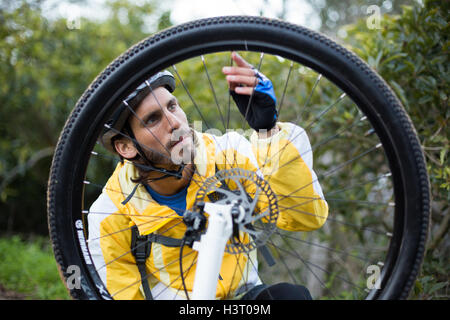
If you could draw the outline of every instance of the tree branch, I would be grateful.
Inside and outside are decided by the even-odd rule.
[[[0,185],[0,196],[3,191],[9,183],[15,179],[18,175],[22,175],[28,170],[34,166],[38,161],[53,154],[54,148],[52,147],[48,147],[38,151],[31,156],[25,163],[20,164],[15,167],[7,174],[3,180]]]

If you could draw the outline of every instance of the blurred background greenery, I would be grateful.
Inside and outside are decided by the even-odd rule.
[[[101,18],[81,17],[71,20],[52,11],[58,11],[57,7],[41,0],[5,0],[0,5],[0,256],[0,297],[24,299],[65,299],[69,298],[59,277],[49,243],[46,216],[46,188],[51,159],[58,137],[67,117],[81,95],[101,70],[132,45],[153,33],[173,24],[170,6],[162,6],[158,1],[104,1],[101,5]],[[448,123],[450,112],[448,107],[449,81],[449,14],[450,6],[448,1],[356,0],[349,3],[337,0],[303,0],[304,4],[311,8],[311,15],[319,22],[316,28],[358,54],[389,83],[406,108],[417,130],[426,158],[432,189],[432,220],[424,265],[411,294],[411,299],[449,299],[449,241],[448,235],[450,190],[449,135]],[[383,14],[376,29],[368,27],[368,7],[375,4]],[[290,5],[298,0],[281,0],[280,10],[270,14],[286,20]],[[270,0],[264,0],[259,3],[259,14],[269,16]],[[85,5],[87,1],[68,1],[67,3]]]

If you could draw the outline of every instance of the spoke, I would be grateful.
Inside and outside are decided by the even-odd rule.
[[[308,241],[300,239],[297,238],[292,235],[288,235],[280,232],[280,230],[276,229],[276,233],[281,237],[287,238],[290,239],[313,246],[322,248],[329,251],[342,255],[348,256],[364,262],[371,262],[368,259],[340,250],[325,246],[321,244]]]
[[[332,273],[331,272],[316,264],[309,261],[306,261],[301,258],[295,250],[290,251],[283,248],[272,243],[271,246],[276,246],[279,250],[284,252],[289,255],[299,259],[301,261],[306,265],[309,265],[315,268],[320,270],[325,273],[332,275]],[[335,275],[335,277],[339,279],[355,288],[360,290],[364,290],[365,289],[359,286],[347,279],[346,279],[339,275]],[[334,295],[326,285],[316,276],[314,277],[318,280],[322,287],[326,289],[335,297]],[[308,267],[309,270],[312,271],[312,269]],[[313,275],[315,275],[314,272]]]
[[[364,116],[354,121],[350,126],[346,127],[339,131],[335,134],[328,137],[315,144],[311,149],[312,152],[320,146],[322,146],[331,141],[335,139],[344,133],[345,133],[357,125],[357,124],[366,119],[366,117]]]
[[[277,205],[280,209],[292,211],[296,213],[315,217],[323,219],[326,219],[326,221],[336,222],[337,223],[352,227],[359,230],[363,230],[390,237],[393,235],[389,232],[386,232],[370,228],[363,227],[359,225],[354,224],[344,221],[330,217],[330,213],[328,216],[321,216],[317,214],[310,212],[297,209],[290,207],[286,207],[279,204]],[[268,202],[261,200],[260,199],[261,202],[268,203]]]
[[[342,202],[354,203],[358,204],[376,206],[385,206],[394,207],[396,203],[392,202],[382,202],[370,201],[358,200],[354,200],[339,198],[327,198],[326,201],[329,202],[329,201]]]
[[[105,263],[104,265],[97,268],[96,271],[98,271],[104,268],[110,264],[114,262],[128,254],[132,252],[132,250],[131,249],[113,259]],[[102,236],[96,239],[103,238],[109,236],[132,229],[134,227],[132,226],[130,227],[124,228],[120,230]],[[135,247],[136,248],[140,248],[141,246],[145,246],[146,244],[150,242],[150,240],[146,240],[148,241],[143,242]],[[167,231],[173,228],[183,222],[182,220],[181,220],[165,231]],[[149,223],[153,221],[149,222],[145,222],[135,226],[139,227]],[[90,240],[88,241],[93,241],[94,239]]]
[[[249,255],[249,260],[252,265],[252,266],[257,272],[259,280],[261,280],[262,283],[266,283],[266,282],[263,278],[262,276],[261,278],[261,274],[259,270],[259,269],[252,260],[250,256]],[[269,295],[271,299],[271,300],[275,300],[271,294],[270,291],[267,291],[267,292]]]
[[[128,109],[130,110],[133,115],[140,123],[153,137],[166,151],[169,155],[170,154],[170,150],[160,141],[158,137],[156,137],[154,133],[150,130],[144,122],[129,105],[129,104],[124,101],[122,102],[125,103]],[[165,112],[163,111],[162,111],[163,113]]]
[[[297,285],[299,284],[297,280],[297,279],[288,266],[283,256],[278,249],[278,247],[274,244],[272,240],[271,239],[268,241],[269,245],[270,243],[276,252],[277,252],[278,256],[279,259],[286,269],[289,275],[293,282]]]
[[[104,189],[107,191],[115,192],[116,193],[120,193],[124,195],[126,199],[131,193],[126,193],[121,190],[118,190],[112,189],[86,180],[85,179],[84,184],[96,187],[96,188],[101,190]],[[146,198],[140,198],[142,197],[133,196],[137,199],[151,203],[159,204],[156,201],[151,198],[150,199]]]
[[[291,61],[290,67],[286,79],[284,87],[283,92],[280,103],[279,108],[277,111],[277,114],[279,118],[284,101],[285,95],[287,88],[290,76],[293,66],[293,62]],[[267,150],[265,161],[262,167],[263,169],[265,165],[266,164],[269,157],[269,153],[271,148],[272,142],[270,142],[268,145]],[[272,135],[270,138],[271,141],[272,141],[273,137]]]
[[[298,137],[306,133],[306,130],[310,129],[313,125],[328,112],[339,102],[347,95],[344,93],[339,96],[339,98],[322,111],[302,130],[292,138],[289,140],[293,141]],[[261,167],[262,168],[264,168],[266,164],[270,162],[273,158],[279,154],[280,154],[279,158],[281,159],[283,154],[284,154],[284,150],[291,144],[285,144],[284,146],[268,159],[267,159]],[[275,169],[275,167],[267,180],[270,181],[270,177],[273,173]],[[297,159],[300,157],[298,155]],[[288,162],[289,164],[292,160]]]
[[[226,131],[227,127],[220,108],[216,93],[214,89],[214,87],[210,78],[210,77],[203,54],[201,57],[205,72],[207,76],[208,81],[210,86],[211,91],[212,91],[215,102],[224,128]]]
[[[119,216],[136,217],[140,217],[144,216],[140,214],[136,214],[120,213],[116,212],[112,213],[108,212],[98,212],[86,210],[82,210],[82,213],[88,215],[110,215]],[[173,217],[169,215],[167,216],[159,216],[145,215],[145,217],[161,219],[171,218]],[[182,217],[174,217],[172,218],[182,219]]]
[[[319,74],[308,97],[302,110],[300,114],[297,118],[295,122],[296,123],[298,123],[301,119],[302,118],[304,113],[307,108],[315,90],[315,89],[317,86],[323,75]]]
[[[148,279],[148,277],[153,275],[158,272],[166,268],[174,263],[178,262],[178,259],[177,259],[168,263],[155,271],[151,273],[146,275],[145,279]],[[140,279],[133,282],[127,286],[117,291],[110,295],[113,297],[119,293],[137,284],[141,283],[142,280]],[[188,253],[182,256],[184,258],[196,252],[197,251],[193,250]]]
[[[183,289],[185,295],[187,300],[190,300],[188,291],[185,284],[185,273],[183,270],[183,258],[182,254],[183,248],[182,246],[180,249],[180,256],[179,260],[180,268],[180,275],[171,282],[161,293],[171,286],[180,277],[182,281],[182,285],[177,289],[177,294]],[[186,273],[186,278],[193,266],[197,263],[197,258],[193,259],[189,267],[187,268]],[[197,256],[198,258],[198,253]]]
[[[381,147],[381,143],[380,143],[375,146],[363,152],[351,159],[327,171],[320,177],[321,179],[326,177],[339,170],[344,167],[360,158],[377,149]],[[305,188],[310,185],[319,180],[319,178],[315,179],[309,183],[293,191],[287,195],[283,195],[281,199],[277,200],[280,201],[287,197],[288,197],[297,192]]]
[[[230,287],[229,285],[228,291],[226,295],[228,297],[230,297],[232,286],[234,280],[236,275],[236,270],[237,272],[238,268],[241,274],[242,278],[244,278],[244,275],[239,263],[239,256],[241,255],[234,255],[236,259],[237,268],[236,266],[234,269],[233,274],[230,283]],[[238,287],[237,289],[239,289]]]
[[[309,265],[310,263],[309,261],[305,261],[297,252],[296,250],[292,249],[291,245],[287,242],[285,238],[282,238],[282,241],[291,249],[293,256],[300,260],[303,264],[313,275],[320,284],[323,287],[329,291],[333,296],[334,298],[334,294],[326,286],[323,282],[310,267]],[[283,250],[281,247],[277,246],[273,243],[271,243],[271,245],[278,248],[283,251]]]
[[[231,99],[232,101],[231,95],[231,91],[232,90],[228,89],[228,107],[227,120],[227,124],[225,132],[227,133],[230,126],[231,105]],[[233,158],[234,156],[233,162],[229,164],[231,169],[237,162],[236,156],[236,152],[233,152]],[[233,58],[231,54],[230,57],[230,66],[233,66]],[[226,150],[228,150],[228,144],[229,140],[230,140],[228,136],[227,137],[226,146]],[[227,162],[227,157],[225,153],[225,162]],[[242,118],[244,116],[239,112]],[[243,118],[244,120],[245,122],[245,118]]]
[[[231,102],[232,98],[231,97],[231,93],[229,89],[228,91],[228,106],[227,117],[227,121],[226,132],[228,131],[229,127],[230,118],[231,110]],[[230,57],[230,66],[233,66],[233,59],[234,58]]]
[[[252,101],[254,95],[255,89],[258,83],[258,78],[255,79],[254,88],[249,98],[249,99],[244,116],[244,118],[243,122],[241,126],[243,129],[245,126],[245,124],[248,114]],[[262,63],[264,55],[263,51],[262,53],[261,51],[259,63],[257,69],[258,72],[260,72],[260,70]]]
[[[135,164],[131,161],[126,159],[120,159],[119,157],[107,154],[101,153],[94,151],[90,151],[93,156],[110,159],[116,162],[121,162],[129,163],[133,165]],[[140,146],[145,148],[150,151],[160,154],[161,156],[165,156],[165,155],[142,144],[140,144]],[[123,133],[122,132],[122,136],[134,141],[134,142],[139,144],[136,140]],[[165,173],[171,175],[175,175],[170,173],[169,173],[159,169],[160,168],[154,168],[155,169],[154,171]],[[195,173],[195,169],[191,169],[187,167],[185,169],[194,174]],[[190,178],[194,181],[203,183],[202,182],[192,178]],[[116,129],[115,132],[119,132]],[[186,178],[181,177],[185,180]]]
[[[241,127],[242,128],[246,127],[245,126],[246,121],[247,117],[252,101],[255,92],[255,88],[254,88],[249,98],[249,100],[247,105],[245,114],[243,116],[243,121]],[[260,72],[261,67],[264,55],[264,54],[262,51],[260,54],[260,58],[259,63],[257,68],[257,72]],[[258,78],[256,76],[255,79],[254,87],[256,87],[258,82]],[[239,138],[238,143],[236,150],[239,150],[239,147],[241,139],[240,140]],[[236,155],[235,157],[235,162],[232,164],[238,165],[237,162]]]
[[[231,281],[230,280],[230,285],[228,290],[227,297],[229,297],[231,293],[231,290],[233,283],[235,277],[237,272],[235,271],[239,270],[239,272],[242,278],[240,279],[245,279],[243,283],[247,283],[248,279],[248,274],[250,271],[249,263],[247,262],[251,260],[249,251],[245,254],[247,255],[247,259],[248,261],[244,261],[245,264],[244,267],[247,266],[247,274],[245,275],[243,270],[242,269],[240,264],[240,260],[244,253],[236,254],[234,255],[236,259],[236,266],[234,269]],[[239,286],[238,288],[235,289],[239,289]]]
[[[313,120],[306,126],[305,130],[309,129],[312,125],[318,121],[326,114],[337,104],[348,95],[345,92],[339,96],[340,97],[326,108],[320,112],[319,113],[319,114],[315,116]]]
[[[148,86],[153,97],[156,101],[161,111],[168,122],[171,128],[171,132],[175,131],[174,130],[174,128],[171,122],[167,116],[167,115],[159,100],[156,96],[151,86],[147,79],[145,82],[147,86]]]
[[[189,97],[195,108],[199,114],[202,119],[203,123],[206,125],[207,129],[210,129],[210,127],[207,122],[196,102],[192,96],[190,92],[185,84],[178,71],[175,65],[172,66],[172,67],[174,71],[181,83],[185,91]]]
[[[351,159],[345,162],[340,165],[325,172],[321,178],[328,176],[337,171],[343,167],[349,164],[365,155],[374,150],[380,147],[381,147],[381,142],[374,147],[371,148]],[[278,198],[278,202],[279,202],[288,197],[290,197],[295,193],[305,188],[310,185],[319,180],[319,178],[317,178],[305,185],[304,185],[297,189],[286,195],[278,195],[277,193],[277,196],[282,196]],[[300,212],[306,214],[315,215],[311,213],[302,211],[300,209]],[[297,206],[310,202],[315,200],[311,200],[307,202],[306,202],[296,205]],[[292,208],[287,208],[285,209],[290,210],[299,211]],[[388,203],[388,205],[392,206],[392,203]],[[323,218],[327,218],[325,217],[320,217]]]
[[[390,177],[392,175],[389,171],[389,173],[383,174],[367,181],[351,185],[341,189],[327,193],[327,196],[332,195],[338,194],[345,191],[359,187],[362,187],[368,184],[384,178]]]
[[[90,182],[90,181],[85,180],[83,183],[87,185],[93,186],[101,190],[104,189],[107,191],[115,192],[116,193],[120,193],[124,195],[126,199],[131,193],[126,193],[121,190],[117,190],[106,187],[105,186]],[[152,198],[144,198],[133,195],[134,198],[150,203],[154,203],[158,205],[160,204]],[[130,216],[134,216],[132,215],[126,214],[126,215]],[[168,207],[171,208],[172,210],[172,207]],[[192,179],[192,180],[196,181],[193,179]],[[83,211],[86,212],[86,210]],[[141,216],[143,215],[138,215]]]
[[[306,204],[307,204],[313,201],[318,201],[323,200],[329,202],[344,202],[360,204],[366,205],[377,206],[387,206],[394,207],[396,203],[392,202],[384,202],[370,201],[349,199],[339,198],[328,198],[324,199],[320,197],[298,196],[290,195],[289,198],[304,199],[312,200],[299,203],[288,208],[290,209]],[[282,196],[284,195],[278,194]]]
[[[367,117],[363,117],[358,120],[356,120],[349,126],[343,129],[337,133],[333,135],[328,137],[314,145],[311,149],[307,150],[299,155],[290,160],[286,163],[276,169],[278,170],[295,161],[299,159],[302,159],[303,156],[310,152],[312,152],[320,146],[322,146],[331,141],[335,139],[342,134],[348,131],[362,121]],[[273,169],[267,180],[269,182],[274,171]],[[274,156],[276,156],[276,154],[270,158],[271,161]],[[266,161],[263,165],[263,166],[267,163],[267,159],[266,157]],[[302,133],[306,131],[302,131],[298,136],[302,134]],[[283,148],[284,149],[287,145]]]
[[[348,186],[342,189],[337,190],[327,193],[326,200],[318,196],[314,197],[315,196],[304,196],[288,194],[288,195],[277,193],[275,194],[278,196],[293,198],[300,199],[312,200],[313,201],[318,200],[324,200],[328,202],[332,201],[339,202],[346,202],[377,206],[386,206],[395,207],[395,202],[389,201],[390,202],[369,201],[352,199],[338,198],[329,198],[330,195],[335,195],[354,188],[364,186],[368,184],[387,177],[391,176],[391,173],[386,173],[364,182]],[[310,201],[306,201],[293,206],[286,209],[289,209],[309,203]],[[254,195],[254,192],[248,192],[249,195]],[[261,202],[268,203],[267,201],[261,200]]]
[[[383,178],[390,177],[392,173],[386,173],[364,182],[359,183],[348,186],[342,189],[341,189],[327,193],[327,196],[331,195],[335,195],[341,193],[345,191],[359,187],[362,187],[370,183],[374,182]],[[289,195],[277,194],[277,196],[281,196],[283,197],[287,196],[291,198],[300,198],[318,200],[324,200],[329,201],[330,199],[329,198],[323,199],[319,197],[313,198],[315,197],[297,196]],[[381,204],[391,206],[395,206],[395,202],[389,202],[387,203],[379,203],[381,206]],[[309,202],[304,202],[299,205],[302,205],[307,203]],[[267,202],[262,200],[258,200],[262,202],[269,203]],[[342,200],[349,201],[354,201],[352,200],[348,200],[344,199]],[[292,208],[286,207],[284,208],[288,209]],[[251,194],[253,193],[248,193]]]
[[[131,227],[126,227],[110,233],[94,238],[90,238],[86,240],[87,243],[105,238],[112,236],[119,233],[131,230],[134,226],[129,226]],[[170,216],[160,217],[156,217],[152,216],[156,219],[141,223],[137,225],[136,226],[140,227],[159,220],[160,219],[170,219],[168,218],[180,219],[180,221],[170,228],[172,228],[182,222],[183,222],[181,217],[174,217]],[[169,229],[165,230],[168,231]]]
[[[210,126],[208,125],[195,100],[190,93],[187,87],[178,72],[175,65],[172,66],[172,67],[177,75],[177,76],[182,84],[182,85],[189,97],[194,106],[208,129],[210,129]],[[228,129],[228,126],[225,127],[224,121],[220,109],[216,95],[211,81],[207,69],[204,59],[202,59],[205,69],[214,97],[218,109],[221,116],[222,121],[226,130]],[[215,135],[211,135],[211,136],[216,142],[217,144],[217,140]],[[228,147],[228,138],[227,136],[226,144]],[[225,155],[225,161],[227,165],[227,158]],[[229,164],[230,166],[231,168],[231,164]],[[229,103],[230,104],[230,100]],[[230,109],[230,105],[229,106]]]
[[[311,265],[311,266],[320,270],[326,273],[331,275],[332,273],[329,271],[318,265],[308,261],[304,261],[305,264]],[[342,277],[338,275],[336,275],[336,277],[345,282],[360,290],[364,290],[364,288],[360,287],[349,280]],[[280,247],[278,247],[280,250],[286,252],[286,253],[295,257],[298,257],[298,253],[293,250],[294,253],[290,252],[287,250]],[[328,290],[330,289],[325,286],[323,287]]]
[[[303,132],[310,128],[319,120],[326,114],[336,105],[344,98],[346,97],[346,93],[342,93],[335,101],[326,108],[319,113],[319,114],[315,116],[313,120],[305,127]]]
[[[289,80],[290,78],[291,72],[293,68],[293,61],[291,61],[291,62],[287,77],[285,82],[283,91],[282,96],[281,98],[279,107],[277,111],[277,114],[280,115],[281,111],[284,101],[285,95],[288,85]]]

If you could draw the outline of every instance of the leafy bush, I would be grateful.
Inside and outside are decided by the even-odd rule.
[[[450,3],[446,1],[425,1],[423,7],[404,7],[401,16],[383,16],[380,30],[369,30],[366,25],[366,21],[362,20],[355,24],[345,27],[346,35],[343,42],[351,44],[351,49],[364,59],[388,82],[402,102],[410,116],[418,133],[426,158],[431,185],[433,202],[432,209],[432,223],[422,275],[418,280],[414,293],[415,298],[448,297],[449,281],[449,240],[448,236],[450,192],[449,133],[448,124],[450,116],[450,110],[448,106],[450,76],[449,67],[450,29],[449,22]]]

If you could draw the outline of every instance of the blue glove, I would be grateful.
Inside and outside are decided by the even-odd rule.
[[[254,90],[253,96],[251,98],[250,107],[249,104],[250,96],[238,94],[234,91],[230,91],[231,94],[240,112],[244,116],[251,128],[258,130],[264,129],[268,130],[272,129],[275,125],[278,117],[276,107],[276,98],[272,82],[263,74],[255,69],[253,69],[258,80],[258,83]]]

